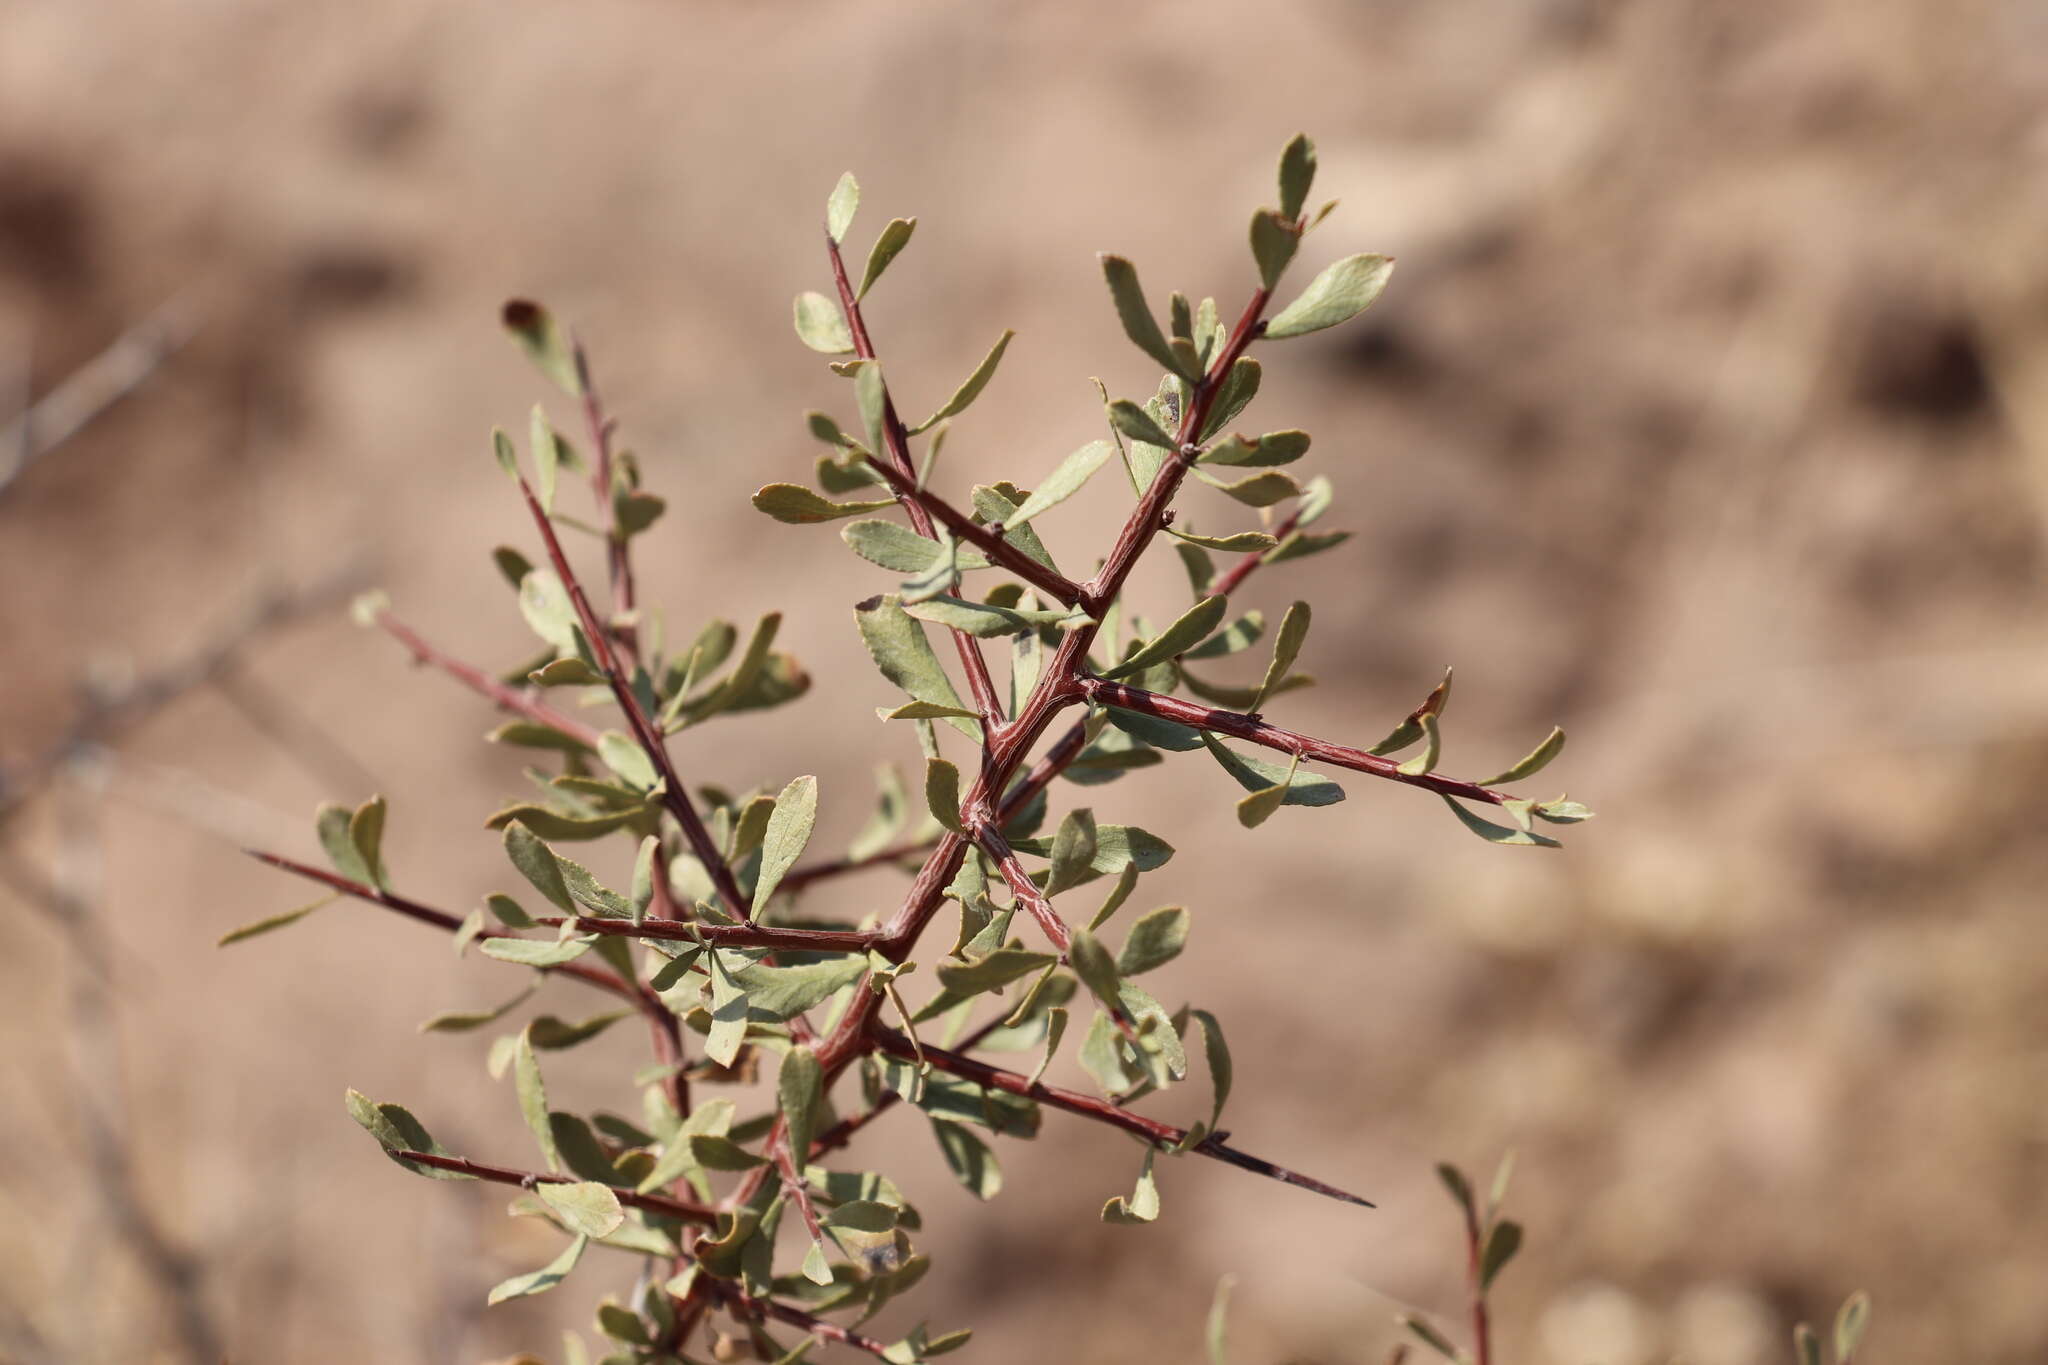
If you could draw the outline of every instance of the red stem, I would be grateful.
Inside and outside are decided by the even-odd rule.
[[[1395,760],[1270,725],[1257,716],[1227,711],[1089,676],[1079,683],[1081,692],[1089,701],[1232,737],[1292,755],[1423,788],[1447,796],[1496,805],[1511,799],[1507,794],[1475,783],[1431,773],[1403,773]]]
[[[599,737],[597,729],[549,707],[530,692],[506,684],[475,666],[449,656],[430,644],[386,609],[377,613],[375,623],[406,647],[417,662],[434,666],[496,703],[499,707],[559,732],[594,750]]]
[[[932,518],[921,501],[907,493],[902,485],[914,485],[916,467],[910,456],[907,435],[885,385],[883,423],[884,439],[894,470],[878,467],[886,478],[892,471],[898,478],[891,482],[918,535],[935,540]],[[1002,725],[1003,713],[978,639],[958,629],[951,631],[975,705],[983,721],[983,751],[985,761],[996,730]],[[874,362],[876,353],[846,271],[837,241],[827,232],[827,247],[841,304],[854,339],[857,357]]]
[[[621,710],[663,781],[662,803],[676,821],[732,914],[742,920],[750,919],[750,906],[738,888],[735,876],[690,801],[686,789],[670,757],[660,730],[646,714],[611,648],[607,632],[597,618],[562,549],[550,519],[523,476],[518,477],[519,487],[546,547],[552,565],[569,594],[592,653]]]
[[[923,1058],[936,1068],[983,1086],[1029,1098],[1039,1103],[1116,1127],[1160,1148],[1173,1148],[1187,1140],[1188,1131],[1089,1095],[1033,1081],[1022,1074],[998,1068],[954,1051],[925,1044],[922,1048]],[[1372,1203],[1356,1195],[1227,1146],[1225,1134],[1211,1134],[1187,1150],[1354,1205],[1373,1207]],[[883,1049],[907,1060],[917,1055],[907,1036],[877,1027],[870,1034]]]
[[[580,1177],[555,1173],[526,1171],[489,1165],[462,1158],[397,1148],[390,1153],[407,1161],[468,1175],[482,1180],[526,1187],[547,1183],[579,1183]],[[621,1204],[662,1214],[689,1223],[709,1226],[716,1223],[716,1212],[704,1205],[667,1196],[640,1192],[629,1187],[607,1185]]]

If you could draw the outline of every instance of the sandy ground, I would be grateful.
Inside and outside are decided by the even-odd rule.
[[[1269,353],[1265,424],[1309,427],[1355,539],[1339,552],[1254,579],[1254,604],[1316,599],[1312,689],[1273,708],[1283,724],[1369,743],[1455,662],[1446,767],[1491,770],[1558,722],[1574,736],[1554,774],[1602,813],[1558,854],[1489,848],[1421,795],[1356,780],[1348,803],[1241,832],[1220,779],[1154,772],[1071,796],[1168,834],[1183,851],[1144,891],[1198,911],[1191,949],[1160,987],[1221,1012],[1240,1062],[1232,1125],[1243,1144],[1372,1194],[1365,1214],[1211,1166],[1169,1165],[1159,1227],[1105,1227],[1094,1210],[1131,1181],[1133,1150],[1077,1122],[1003,1149],[1008,1188],[984,1211],[950,1183],[912,1117],[877,1125],[870,1150],[924,1205],[937,1266],[912,1311],[979,1328],[974,1360],[1193,1360],[1216,1277],[1237,1274],[1236,1361],[1378,1361],[1401,1303],[1456,1314],[1461,1250],[1431,1162],[1484,1166],[1512,1146],[1530,1245],[1499,1293],[1501,1358],[1564,1365],[1784,1361],[1788,1328],[1863,1286],[1878,1303],[1871,1361],[2039,1362],[2047,1353],[2048,962],[2038,788],[2048,773],[2048,265],[2048,16],[2034,3],[1474,4],[781,5],[9,0],[0,4],[0,420],[172,299],[202,327],[139,391],[0,490],[0,763],[12,774],[0,862],[0,1359],[167,1362],[209,1330],[234,1361],[466,1360],[548,1352],[628,1270],[594,1260],[560,1293],[484,1313],[484,1289],[550,1254],[545,1233],[498,1217],[503,1191],[416,1183],[385,1165],[340,1110],[345,1086],[414,1103],[457,1150],[522,1161],[529,1146],[477,1035],[415,1038],[418,1019],[502,994],[504,972],[360,906],[219,954],[223,929],[298,901],[301,889],[237,856],[246,842],[310,854],[313,804],[389,792],[400,885],[462,909],[507,877],[482,817],[521,782],[483,706],[329,610],[260,635],[233,667],[57,775],[35,766],[81,715],[81,682],[157,676],[233,632],[257,599],[364,565],[422,630],[465,656],[510,663],[524,632],[486,552],[524,534],[484,438],[544,394],[493,323],[505,295],[542,296],[576,324],[671,516],[643,550],[643,582],[677,622],[787,610],[786,641],[827,684],[787,713],[711,726],[682,756],[694,778],[741,786],[819,772],[827,842],[861,822],[871,763],[911,758],[846,615],[871,590],[830,534],[767,523],[745,496],[810,467],[800,413],[844,394],[788,331],[789,296],[824,283],[814,229],[824,192],[851,165],[866,186],[864,234],[892,213],[921,220],[871,313],[898,387],[935,402],[1006,325],[1020,332],[998,381],[954,434],[942,478],[1036,477],[1097,430],[1091,374],[1128,393],[1150,384],[1103,299],[1093,251],[1129,252],[1153,286],[1236,298],[1249,284],[1242,226],[1287,135],[1311,129],[1340,211],[1307,252],[1389,251],[1401,269],[1368,323]],[[1125,504],[1106,489],[1046,527],[1068,562],[1100,554]],[[563,1095],[626,1108],[642,1039],[614,1038]],[[35,899],[48,882],[85,895],[83,936]],[[884,873],[824,902],[855,913],[889,903]],[[1139,597],[1178,602],[1171,562],[1140,575]],[[114,1218],[128,1187],[164,1246]]]

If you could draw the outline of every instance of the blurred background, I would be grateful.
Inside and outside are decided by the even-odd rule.
[[[1035,478],[1100,429],[1091,375],[1140,396],[1156,377],[1119,334],[1092,253],[1131,254],[1149,286],[1239,303],[1253,280],[1243,233],[1288,136],[1310,130],[1339,213],[1305,246],[1300,276],[1357,249],[1401,258],[1386,298],[1349,329],[1272,347],[1254,428],[1308,427],[1350,544],[1253,577],[1247,602],[1316,601],[1307,690],[1272,708],[1280,724],[1369,744],[1456,664],[1445,769],[1493,772],[1562,722],[1573,742],[1544,777],[1601,812],[1554,853],[1486,846],[1425,795],[1357,778],[1347,803],[1240,830],[1231,786],[1197,759],[1061,798],[1163,832],[1183,851],[1141,894],[1197,910],[1191,949],[1154,987],[1219,1011],[1240,1063],[1230,1125],[1243,1145],[1376,1198],[1361,1212],[1201,1162],[1163,1166],[1164,1220],[1150,1231],[1096,1221],[1137,1160],[1114,1133],[1050,1117],[1042,1142],[1002,1146],[1008,1188],[984,1213],[948,1178],[909,1112],[863,1139],[925,1209],[936,1268],[907,1311],[977,1328],[976,1360],[1194,1360],[1216,1278],[1237,1275],[1232,1348],[1239,1363],[1380,1361],[1406,1304],[1459,1321],[1463,1247],[1431,1162],[1485,1170],[1512,1147],[1529,1247],[1498,1288],[1500,1357],[1561,1365],[1787,1361],[1790,1324],[1872,1291],[1871,1361],[2037,1362],[2048,1355],[2048,848],[2039,793],[2048,776],[2048,9],[2027,0],[1807,0],[1777,6],[1534,0],[1418,6],[1345,0],[1004,6],[203,0],[0,2],[0,925],[0,1357],[14,1362],[487,1360],[557,1343],[631,1267],[594,1255],[561,1292],[485,1313],[487,1287],[552,1255],[550,1233],[500,1216],[506,1191],[405,1178],[342,1115],[344,1087],[412,1104],[453,1150],[519,1165],[531,1157],[509,1089],[484,1076],[485,1034],[415,1036],[419,1019],[503,998],[508,972],[370,907],[339,904],[287,933],[216,953],[225,929],[306,899],[238,846],[313,856],[312,807],[389,793],[397,886],[461,913],[509,877],[483,816],[523,782],[486,705],[346,620],[346,596],[374,583],[445,649],[501,668],[531,651],[488,549],[531,539],[486,444],[549,393],[496,328],[499,301],[527,293],[572,320],[669,516],[639,547],[642,586],[673,625],[786,610],[783,642],[830,684],[773,718],[720,720],[678,748],[692,779],[742,786],[822,774],[821,849],[863,822],[872,763],[916,757],[853,633],[849,604],[886,584],[825,530],[779,526],[746,506],[759,483],[809,475],[805,408],[850,405],[788,324],[791,295],[827,284],[816,231],[826,191],[851,166],[866,190],[855,250],[892,214],[921,220],[868,314],[907,407],[936,406],[1006,325],[1020,332],[994,385],[956,429],[939,479]],[[1098,555],[1128,503],[1109,476],[1043,528],[1070,568]],[[607,1036],[562,1094],[629,1110],[644,1039]],[[818,906],[858,914],[891,902],[890,872],[835,885]],[[1154,613],[1185,600],[1170,555],[1133,588]],[[1249,518],[1203,492],[1196,524]]]

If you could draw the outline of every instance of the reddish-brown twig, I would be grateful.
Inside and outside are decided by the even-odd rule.
[[[406,647],[418,663],[430,665],[443,671],[506,710],[558,732],[594,750],[598,741],[599,731],[552,708],[531,691],[510,686],[477,667],[450,656],[434,646],[384,608],[375,613],[374,623]]]
[[[1078,683],[1088,701],[1223,735],[1303,758],[1477,802],[1499,805],[1510,798],[1507,794],[1478,784],[1433,773],[1406,773],[1399,761],[1270,725],[1258,716],[1223,710],[1089,676]]]
[[[538,1184],[578,1183],[579,1177],[555,1173],[527,1171],[478,1163],[467,1159],[408,1149],[393,1149],[390,1155],[403,1160],[463,1174],[482,1180],[530,1188]],[[662,1214],[687,1223],[709,1226],[716,1222],[716,1212],[704,1205],[657,1194],[640,1192],[630,1187],[607,1184],[620,1204]]]
[[[646,712],[614,652],[603,624],[598,620],[562,548],[551,520],[522,475],[517,482],[531,515],[541,535],[552,566],[567,591],[594,658],[638,742],[662,780],[662,803],[676,821],[731,914],[743,920],[750,917],[750,906],[742,894],[729,864],[703,824],[669,755],[661,732]]]
[[[998,1068],[955,1051],[922,1044],[922,1058],[936,1068],[986,1087],[1026,1097],[1045,1105],[1121,1129],[1161,1149],[1177,1148],[1188,1140],[1188,1130],[1153,1119],[1094,1096],[1034,1081],[1019,1073]],[[1187,1150],[1350,1204],[1373,1208],[1372,1201],[1226,1145],[1223,1134],[1212,1134],[1191,1145]],[[877,1027],[870,1034],[883,1049],[905,1059],[914,1059],[918,1053],[907,1036]]]
[[[889,462],[875,466],[886,478],[893,473],[897,478],[892,482],[917,534],[935,540],[931,515],[922,501],[909,495],[906,487],[915,485],[915,466],[909,453],[907,433],[885,388],[883,398],[883,434]],[[951,631],[974,704],[982,719],[984,759],[1004,716],[978,639],[963,631]],[[826,237],[828,252],[842,308],[854,341],[856,356],[871,362],[877,357],[857,299],[848,278],[837,242],[828,231]]]

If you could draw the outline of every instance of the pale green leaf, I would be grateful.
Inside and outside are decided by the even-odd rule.
[[[1113,254],[1103,253],[1100,260],[1120,321],[1127,336],[1138,348],[1165,368],[1190,379],[1199,378],[1199,370],[1189,368],[1186,362],[1169,344],[1147,302],[1135,268],[1128,259]]]
[[[864,957],[848,956],[791,966],[750,965],[735,975],[745,991],[749,1013],[784,1021],[811,1009],[844,988],[858,982],[868,969]]]
[[[494,1305],[509,1299],[542,1293],[555,1287],[573,1270],[590,1239],[580,1233],[557,1258],[542,1269],[507,1279],[496,1286],[488,1293],[487,1304]]]
[[[957,833],[964,833],[960,812],[960,775],[957,767],[946,759],[935,756],[927,759],[925,790],[928,809],[934,818],[944,827]]]
[[[1191,923],[1188,911],[1178,906],[1162,908],[1148,913],[1134,924],[1116,963],[1118,972],[1124,976],[1135,976],[1164,965],[1183,952]]]
[[[857,211],[860,198],[859,184],[850,170],[842,175],[828,199],[826,222],[831,241],[836,244],[843,242]]]
[[[1488,841],[1502,845],[1560,847],[1558,841],[1542,835],[1512,827],[1497,825],[1483,819],[1449,796],[1442,798],[1466,827]]]
[[[1278,180],[1281,214],[1288,219],[1298,219],[1301,215],[1314,180],[1316,169],[1316,155],[1313,142],[1304,134],[1297,134],[1283,151],[1278,170]]]
[[[782,1060],[777,1083],[778,1102],[785,1119],[789,1145],[801,1165],[815,1135],[823,1094],[823,1071],[815,1054],[807,1047],[800,1046],[791,1049]]]
[[[872,658],[883,675],[914,699],[960,709],[961,700],[935,656],[921,626],[907,615],[895,596],[869,598],[855,607],[860,633]],[[979,740],[979,726],[961,717],[948,721],[970,738]]]
[[[753,900],[753,911],[757,917],[766,909],[783,877],[799,858],[807,845],[815,825],[818,797],[818,782],[815,776],[805,775],[792,780],[776,799],[761,846],[761,860]]]
[[[1200,601],[1132,655],[1103,672],[1101,676],[1111,679],[1127,675],[1172,659],[1199,644],[1217,628],[1227,611],[1229,601],[1221,596],[1211,596]]]
[[[550,311],[540,304],[525,299],[513,299],[503,306],[501,317],[506,329],[543,374],[570,395],[581,396],[583,388],[575,361],[573,344]]]
[[[1116,399],[1109,404],[1107,410],[1111,425],[1119,432],[1133,440],[1170,452],[1176,447],[1172,435],[1163,429],[1158,420],[1143,408],[1127,399]],[[1149,479],[1141,472],[1137,482],[1142,486],[1149,484]]]
[[[1025,524],[1047,510],[1077,493],[1115,452],[1115,447],[1108,441],[1093,441],[1065,458],[1032,493],[1004,524],[1006,528]]]
[[[217,941],[217,947],[225,947],[293,924],[339,898],[341,893],[331,892],[295,909],[255,921],[231,930]]]
[[[1369,306],[1383,289],[1394,264],[1391,257],[1363,254],[1351,256],[1328,267],[1286,308],[1269,322],[1263,335],[1269,341],[1306,334],[1346,322]]]
[[[581,1236],[601,1238],[615,1231],[624,1220],[624,1212],[614,1191],[604,1184],[586,1181],[573,1183],[539,1182],[535,1192],[561,1219],[568,1230]]]
[[[518,1035],[513,1061],[515,1088],[521,1113],[537,1138],[549,1170],[560,1169],[560,1155],[554,1140],[545,1088],[528,1028]]]
[[[1554,727],[1550,734],[1529,754],[1499,774],[1480,780],[1479,785],[1492,787],[1520,781],[1536,773],[1549,764],[1565,745],[1565,732],[1559,727]]]
[[[1311,608],[1306,601],[1296,601],[1288,608],[1276,633],[1274,653],[1249,711],[1256,713],[1275,692],[1291,670],[1305,641],[1311,622]]]
[[[804,486],[787,483],[771,483],[758,490],[750,500],[755,508],[779,521],[789,524],[816,524],[884,509],[896,505],[893,498],[840,503],[831,501]]]
[[[992,378],[1014,332],[1006,329],[972,374],[940,409],[910,429],[910,434],[920,433],[963,411],[976,399]]]
[[[862,280],[855,296],[856,300],[863,299],[895,258],[908,244],[914,232],[917,220],[913,217],[906,219],[892,219],[879,234],[868,256]]]
[[[837,303],[818,292],[807,291],[797,296],[794,305],[794,326],[799,337],[810,349],[827,354],[846,354],[854,349],[853,337]]]

